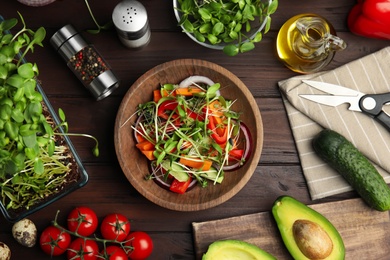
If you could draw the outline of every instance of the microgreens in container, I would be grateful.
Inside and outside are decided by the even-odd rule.
[[[37,64],[25,61],[25,56],[37,46],[43,47],[42,43],[46,35],[46,30],[42,26],[35,31],[27,28],[23,16],[19,14],[20,19],[23,26],[15,35],[10,32],[19,22],[16,18],[5,20],[0,16],[0,200],[0,209],[6,218],[11,221],[16,221],[36,211],[62,197],[74,190],[86,184],[88,176],[70,140],[68,135],[79,135],[93,138],[96,142],[93,153],[98,156],[98,144],[97,139],[89,135],[69,133],[64,111],[60,108],[56,114],[37,80],[39,72]]]
[[[240,53],[251,51],[255,48],[255,43],[260,42],[264,34],[269,31],[271,24],[271,15],[277,10],[278,4],[278,0],[173,0],[174,12],[179,24],[183,30],[191,39],[204,46],[209,48],[221,50],[226,54],[230,56],[234,56]]]

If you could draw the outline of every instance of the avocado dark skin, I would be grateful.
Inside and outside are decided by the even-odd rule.
[[[345,258],[345,247],[342,238],[337,230],[330,221],[318,212],[309,207],[297,200],[289,196],[280,196],[274,203],[272,209],[272,213],[277,225],[284,243],[289,252],[294,259],[305,260],[311,259],[334,260],[341,260]]]

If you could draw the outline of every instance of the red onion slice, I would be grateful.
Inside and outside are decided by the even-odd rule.
[[[140,123],[143,118],[143,114],[139,115],[134,125],[133,134],[134,132],[134,138],[137,144],[138,143],[139,143],[138,137],[136,129],[140,129],[138,127]]]
[[[235,163],[230,165],[224,165],[222,169],[225,171],[232,171],[237,169],[244,165],[249,158],[251,154],[252,150],[252,139],[251,134],[248,127],[242,122],[240,122],[240,134],[244,135],[245,141],[244,153],[241,159]],[[244,162],[242,165],[241,162],[244,161]]]
[[[203,76],[196,75],[194,76],[190,76],[179,83],[179,88],[185,88],[195,84],[200,83],[206,84],[209,86],[216,84],[210,78]],[[220,92],[219,89],[216,93],[217,96],[220,96]]]

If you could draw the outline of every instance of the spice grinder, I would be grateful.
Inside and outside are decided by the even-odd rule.
[[[96,50],[93,45],[88,44],[72,25],[68,24],[60,29],[51,37],[50,41],[52,45],[60,55],[67,63],[68,66],[88,90],[89,90],[96,100],[100,100],[111,94],[119,85],[119,81],[111,70],[109,66]]]

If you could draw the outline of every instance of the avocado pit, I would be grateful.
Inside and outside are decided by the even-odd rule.
[[[308,258],[314,260],[318,260],[327,258],[331,253],[333,249],[333,245],[332,241],[330,237],[327,233],[321,226],[314,222],[307,220],[299,219],[294,222],[292,229],[293,229],[293,236],[296,243],[301,252]]]

